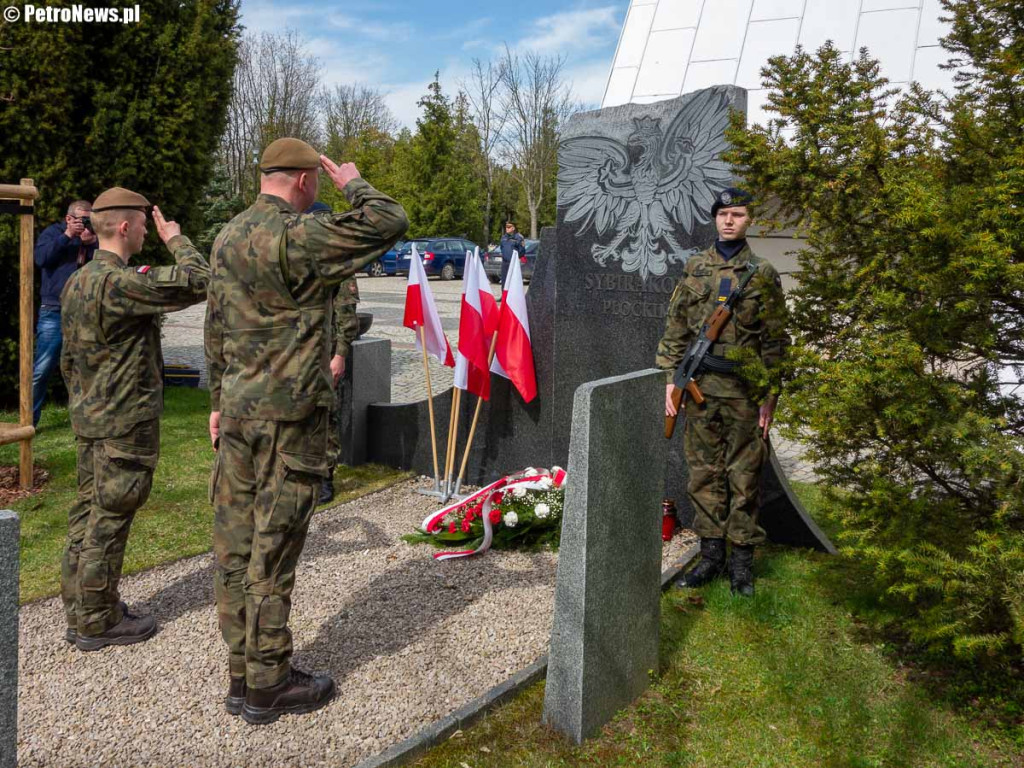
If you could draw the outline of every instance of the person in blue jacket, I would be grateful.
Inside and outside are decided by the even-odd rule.
[[[41,270],[40,308],[36,331],[33,377],[33,425],[38,424],[50,377],[59,364],[62,343],[60,297],[66,282],[73,273],[91,259],[98,245],[96,235],[85,226],[92,209],[90,201],[77,200],[70,204],[64,220],[51,225],[40,233],[34,251],[34,263]]]

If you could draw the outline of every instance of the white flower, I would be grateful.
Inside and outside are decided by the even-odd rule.
[[[503,517],[503,521],[505,525],[511,528],[516,526],[518,522],[518,515],[513,511],[511,511],[506,513]]]
[[[515,485],[512,492],[514,497],[519,498],[523,497],[527,494],[527,489],[521,485]]]
[[[539,519],[543,519],[547,518],[550,514],[550,508],[548,504],[544,503],[538,503],[534,508],[535,515]]]

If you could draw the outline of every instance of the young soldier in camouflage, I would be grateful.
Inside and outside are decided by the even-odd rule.
[[[295,573],[321,483],[327,473],[328,412],[334,397],[331,384],[329,337],[332,289],[386,251],[408,228],[403,207],[364,182],[353,164],[338,166],[298,139],[279,139],[266,148],[261,161],[261,193],[255,203],[228,223],[214,243],[206,324],[206,349],[211,395],[210,435],[217,453],[211,483],[211,500],[215,507],[214,546],[217,563],[215,588],[221,632],[228,647],[230,678],[226,709],[252,723],[269,723],[286,713],[309,712],[326,704],[334,694],[334,682],[327,676],[314,677],[291,666],[292,642],[288,624]],[[353,206],[349,212],[301,214],[316,199],[320,166]]]
[[[761,406],[743,381],[733,371],[738,365],[727,357],[730,350],[738,348],[754,350],[769,371],[777,370],[790,341],[784,329],[784,302],[779,275],[770,264],[752,253],[744,238],[751,221],[747,206],[752,202],[749,194],[731,187],[719,193],[710,210],[720,236],[714,246],[690,258],[670,301],[666,329],[657,351],[656,366],[670,372],[666,393],[666,414],[677,414],[672,401],[672,374],[684,358],[687,349],[719,302],[724,302],[749,269],[758,270],[738,299],[734,313],[695,381],[707,399],[703,406],[694,405],[686,394],[682,404],[685,409],[684,450],[689,472],[688,496],[695,512],[694,527],[701,540],[701,561],[677,582],[678,586],[698,587],[721,575],[725,569],[726,539],[733,545],[728,567],[733,591],[745,596],[753,595],[753,548],[765,541],[765,532],[758,524],[761,472],[768,455],[767,439],[778,397],[770,394]]]
[[[61,589],[68,626],[66,638],[84,651],[141,642],[156,633],[154,617],[133,617],[119,599],[118,587],[128,535],[135,512],[148,498],[159,453],[159,419],[163,406],[162,359],[158,316],[203,301],[209,277],[209,265],[173,221],[165,221],[157,207],[152,210],[158,234],[176,259],[176,266],[130,268],[127,261],[141,250],[146,228],[147,199],[126,189],[114,188],[103,192],[94,203],[91,219],[100,243],[93,259],[70,277],[61,295],[63,344],[60,366],[70,395],[69,412],[77,443],[78,497],[69,514],[69,527],[61,574]]]
[[[348,385],[345,377],[347,357],[358,334],[357,306],[359,301],[357,278],[353,276],[343,281],[334,291],[333,306],[333,324],[331,339],[332,356],[329,365],[335,394],[330,411],[328,446],[328,475],[321,484],[317,503],[322,505],[332,501],[335,493],[333,479],[335,469],[340,460],[341,448],[340,438],[342,419],[348,393]],[[331,212],[331,208],[322,202],[315,202],[304,213]]]
[[[341,458],[341,440],[342,418],[347,404],[346,399],[349,395],[349,384],[345,376],[347,358],[358,333],[357,305],[359,300],[358,284],[354,276],[341,283],[337,290],[334,298],[333,315],[334,319],[332,337],[333,355],[330,362],[330,369],[335,391],[335,396],[330,413],[330,424],[328,454],[328,474],[321,486],[318,503],[325,504],[333,500],[335,491],[333,482],[334,472]]]

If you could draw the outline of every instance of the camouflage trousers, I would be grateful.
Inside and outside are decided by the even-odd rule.
[[[328,412],[321,408],[297,423],[221,417],[219,448],[210,482],[210,497],[215,513],[213,542],[217,565],[215,590],[221,633],[228,647],[230,675],[245,678],[251,688],[271,687],[283,681],[289,673],[293,642],[288,625],[295,574],[326,467]]]
[[[159,419],[137,423],[125,435],[99,439],[76,438],[78,487],[77,498],[68,515],[68,532],[61,568],[61,593],[68,625],[84,637],[101,634],[121,621],[119,585],[129,531],[136,512],[148,499],[159,454]]]
[[[684,451],[689,473],[688,496],[695,513],[694,530],[701,538],[725,538],[737,545],[759,545],[765,542],[765,532],[758,524],[762,468],[768,455],[767,444],[758,425],[759,408],[754,401],[744,398],[721,398],[708,395],[704,406],[697,406],[691,401],[687,401],[684,437]]]

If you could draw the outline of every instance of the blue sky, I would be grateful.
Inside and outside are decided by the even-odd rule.
[[[388,94],[388,101],[399,120],[411,127],[419,113],[415,102],[424,94],[435,70],[440,70],[442,86],[449,95],[455,92],[459,80],[467,77],[474,58],[497,58],[505,41],[518,51],[532,50],[542,54],[560,54],[566,56],[566,73],[579,99],[599,106],[629,1],[584,2],[568,0],[515,0],[503,3],[485,3],[448,0],[413,2],[406,0],[364,0],[360,2],[314,2],[310,0],[242,0],[242,22],[248,31],[279,32],[294,28],[306,38],[309,51],[324,63],[323,79],[327,84],[358,82],[374,86]]]

